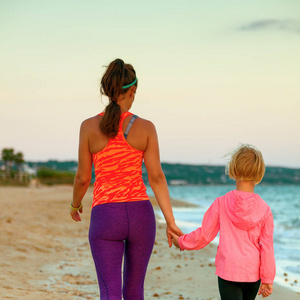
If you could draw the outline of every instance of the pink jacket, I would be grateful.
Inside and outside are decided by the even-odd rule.
[[[220,231],[219,244],[215,261],[216,269],[216,275],[226,280],[240,282],[254,282],[261,279],[262,283],[272,284],[275,276],[275,262],[273,244],[273,233],[274,227],[273,218],[270,207],[266,203],[258,194],[233,190],[215,200],[205,214],[202,222],[202,226],[194,231],[179,238],[179,244],[181,249],[192,250],[201,249],[210,243]]]

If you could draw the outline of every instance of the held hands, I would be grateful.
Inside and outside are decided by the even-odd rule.
[[[273,289],[273,285],[271,284],[262,283],[259,290],[258,295],[262,295],[263,297],[267,297],[272,294]]]
[[[179,243],[178,239],[179,241],[179,236],[173,233],[171,233],[172,237],[172,241],[175,247],[176,246],[178,248],[180,248]]]
[[[173,235],[175,235],[179,237],[179,236],[183,235],[182,231],[179,229],[175,223],[171,223],[173,224],[167,224],[166,234],[167,234],[168,241],[169,247],[172,247],[172,241]],[[176,246],[175,243],[174,245]]]
[[[73,220],[77,222],[80,221],[81,221],[81,218],[79,214],[80,213],[84,212],[83,211],[82,203],[79,207],[80,208],[76,208],[72,206],[72,203],[70,209],[70,214]]]

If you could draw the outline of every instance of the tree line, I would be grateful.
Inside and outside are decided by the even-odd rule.
[[[15,153],[15,150],[12,148],[3,148],[1,152],[1,158],[4,164],[5,169],[5,173],[4,173],[6,178],[13,178],[15,174],[15,172],[13,171],[13,167],[15,164],[16,168],[16,173],[19,175],[21,171],[21,167],[24,162],[25,162],[23,153],[21,152],[19,152]]]

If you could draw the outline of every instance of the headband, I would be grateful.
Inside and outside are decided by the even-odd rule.
[[[137,77],[133,82],[127,85],[122,86],[122,89],[124,89],[128,88],[132,86],[137,82]]]

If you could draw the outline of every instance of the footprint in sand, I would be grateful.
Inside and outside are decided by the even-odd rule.
[[[57,266],[57,269],[64,269],[66,267],[74,267],[77,265],[73,264],[66,263],[62,265],[61,264],[58,268]]]
[[[62,277],[62,281],[64,281],[74,285],[92,285],[97,283],[98,282],[89,280],[90,277],[86,275],[78,275],[66,274]]]

